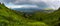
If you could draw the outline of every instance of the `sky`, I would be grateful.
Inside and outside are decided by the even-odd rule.
[[[31,7],[40,8],[38,9],[43,9],[50,8],[56,10],[60,7],[60,0],[0,0],[0,2],[3,2],[7,7],[14,8],[18,8],[25,7],[29,8],[29,5]]]

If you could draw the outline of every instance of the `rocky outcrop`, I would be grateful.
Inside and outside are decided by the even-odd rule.
[[[57,9],[60,10],[60,7]]]

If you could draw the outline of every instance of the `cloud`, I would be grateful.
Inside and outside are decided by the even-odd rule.
[[[8,3],[12,3],[16,5],[26,5],[27,4],[32,5],[36,5],[41,8],[43,9],[44,8],[49,8],[58,9],[60,6],[60,0],[0,0],[0,1],[10,4]]]
[[[13,6],[8,6],[8,8],[14,8],[12,9],[17,8],[38,8],[38,6],[34,5],[11,5]]]

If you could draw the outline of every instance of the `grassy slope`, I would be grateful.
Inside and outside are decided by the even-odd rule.
[[[58,26],[59,23],[60,25],[60,10],[57,10],[57,11],[50,13],[48,13],[36,12],[32,18],[34,18],[34,20],[37,19],[35,20],[41,21],[46,23],[50,26],[56,26],[54,25]]]
[[[4,6],[4,4],[0,4],[0,26],[47,26],[45,23],[36,21],[31,20],[27,19],[22,16],[22,13],[17,12],[13,10],[11,10]]]

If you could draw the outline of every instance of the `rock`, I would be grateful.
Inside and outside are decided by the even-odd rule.
[[[57,9],[60,10],[60,7]]]

